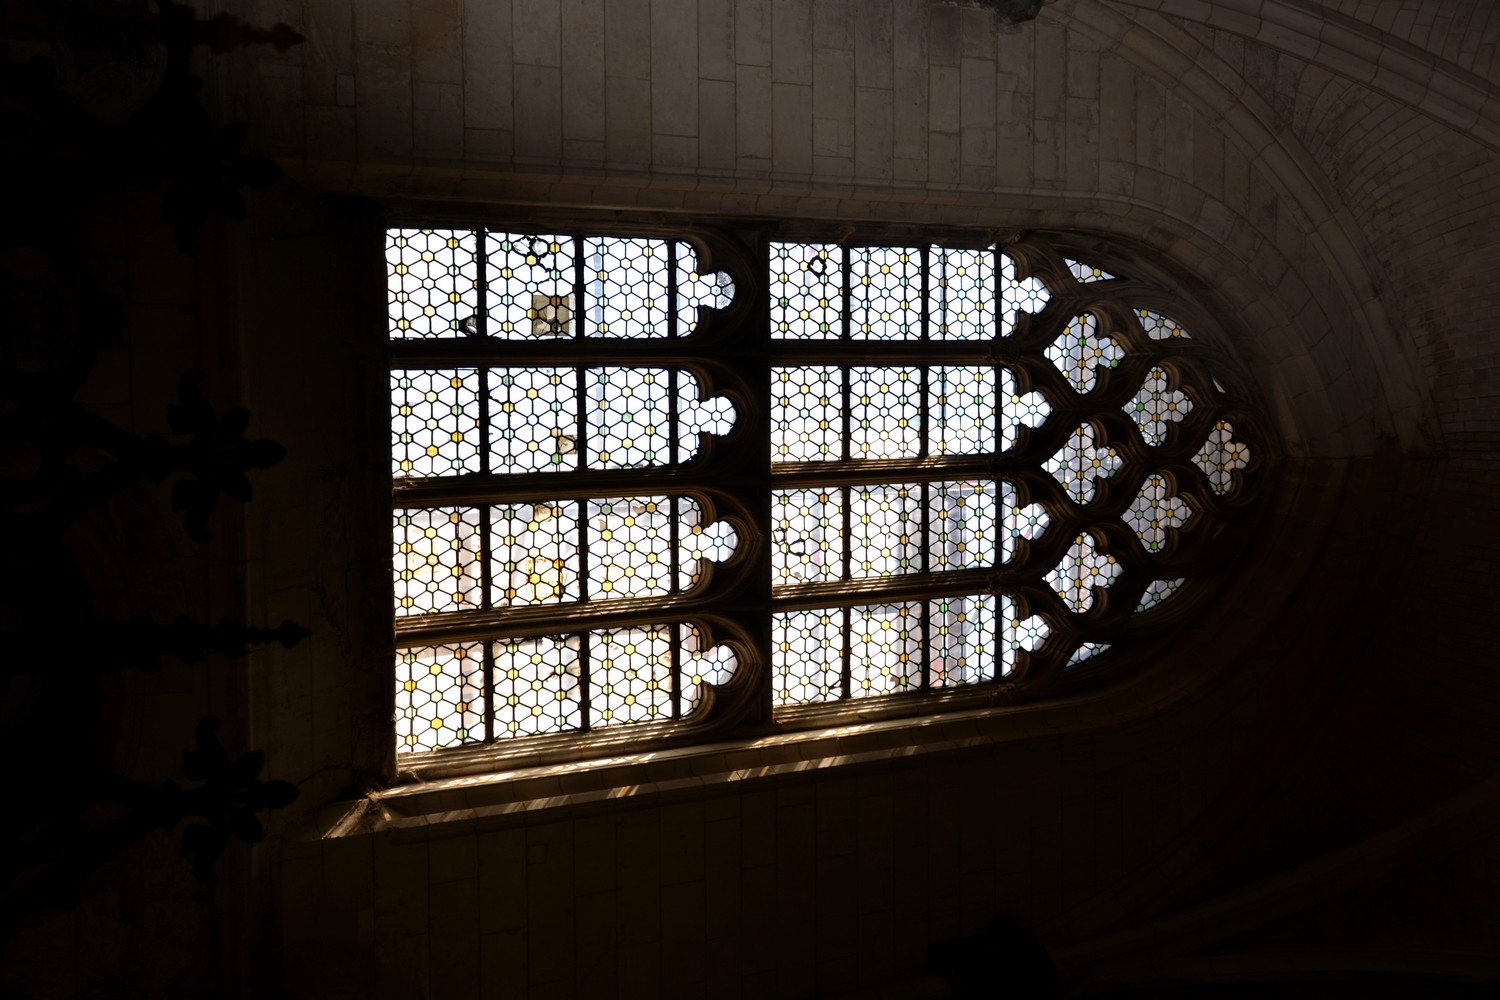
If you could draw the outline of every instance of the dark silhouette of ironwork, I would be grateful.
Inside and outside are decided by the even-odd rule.
[[[181,251],[195,254],[208,220],[245,215],[244,187],[273,184],[281,172],[270,160],[243,152],[245,124],[216,125],[198,100],[201,83],[187,68],[192,48],[204,44],[217,53],[255,43],[284,49],[303,40],[286,24],[263,30],[226,15],[199,21],[191,8],[173,2],[117,3],[104,0],[22,0],[0,15],[6,58],[0,65],[0,147],[11,176],[0,213],[0,512],[9,527],[0,554],[0,669],[7,696],[0,731],[8,750],[39,755],[15,780],[20,807],[0,817],[0,928],[11,928],[46,906],[69,905],[98,867],[153,831],[181,829],[181,847],[199,881],[215,882],[215,864],[232,840],[255,842],[264,836],[258,814],[286,806],[298,795],[295,784],[262,780],[263,751],[232,756],[217,738],[218,718],[201,719],[180,777],[149,785],[108,768],[78,720],[109,695],[101,685],[127,668],[241,655],[270,642],[291,647],[310,633],[290,620],[268,627],[226,619],[211,624],[184,615],[164,624],[143,616],[111,621],[92,610],[86,599],[101,580],[69,539],[93,519],[122,535],[163,532],[163,516],[146,487],[163,484],[190,540],[206,542],[220,501],[252,499],[250,472],[275,466],[285,454],[280,444],[247,436],[251,416],[243,407],[217,411],[202,393],[203,374],[191,371],[179,381],[179,400],[167,407],[168,434],[135,432],[78,403],[75,395],[103,347],[121,344],[127,325],[125,308],[90,272],[87,247],[91,210],[131,188],[157,191]],[[129,605],[124,592],[105,596]]]

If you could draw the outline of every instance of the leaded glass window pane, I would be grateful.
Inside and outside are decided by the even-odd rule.
[[[986,686],[1101,669],[1129,645],[1128,622],[1163,628],[1253,494],[1267,450],[1254,410],[1206,373],[1229,363],[1216,346],[1184,332],[1170,288],[1132,298],[1149,283],[1113,265],[1108,271],[1030,236],[998,246],[906,241],[740,240],[734,235],[392,228],[386,247],[390,327],[398,750],[404,753],[637,731],[670,740],[681,724],[722,717],[754,731],[853,712],[919,711],[925,697],[957,705]]]
[[[440,338],[465,336],[467,320],[476,312],[479,286],[475,234],[466,230],[420,229],[396,229],[387,233],[386,253],[388,284],[388,307],[392,336],[396,338]]]

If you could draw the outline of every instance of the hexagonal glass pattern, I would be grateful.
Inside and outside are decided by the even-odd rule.
[[[845,645],[845,608],[829,608],[772,614],[772,668],[773,702],[778,705],[805,704],[838,700],[843,696],[843,653]]]
[[[639,496],[573,500],[552,500],[469,508],[419,508],[395,512],[395,595],[397,616],[646,596],[691,591],[714,565],[732,559],[739,536],[726,520],[704,523],[702,504],[692,497]],[[488,522],[491,571],[489,603],[481,597],[483,551],[479,541]],[[582,572],[587,552],[588,573]]]
[[[770,265],[771,333],[774,338],[809,340],[839,339],[843,332],[844,249],[836,244],[806,244],[772,243],[770,247]]]
[[[929,304],[929,334],[932,339],[973,341],[994,339],[995,335],[996,309],[995,284],[995,252],[988,248],[980,250],[933,247],[930,251]]]
[[[494,643],[495,735],[499,739],[583,728],[581,685],[583,653],[586,649],[591,688],[588,711],[589,729],[664,720],[689,713],[701,703],[707,688],[727,683],[735,673],[736,659],[730,647],[709,645],[705,632],[696,625],[663,624],[640,627],[596,630],[581,634]],[[679,683],[685,688],[679,708],[672,689]]]
[[[470,610],[482,608],[480,555],[481,510],[473,508],[427,508],[397,511],[394,516],[394,562],[395,614],[401,616]]]
[[[926,555],[929,571],[938,572],[949,570],[987,567],[995,564],[997,531],[997,493],[995,481],[975,481],[927,483],[928,521],[926,533]],[[1007,499],[1013,495],[1008,483],[1003,485]]]
[[[604,598],[664,595],[673,591],[672,535],[675,512],[671,499],[664,496],[646,496],[587,500],[588,546],[590,562],[589,592],[591,597]]]
[[[773,462],[833,461],[843,457],[844,424],[843,387],[843,370],[832,366],[812,366],[793,368],[772,368],[772,401],[771,454]]]
[[[705,697],[709,688],[724,685],[731,680],[738,666],[738,661],[732,648],[726,644],[710,645],[706,632],[695,625],[679,625],[681,662],[680,681],[682,688],[682,714],[686,715],[697,709]]]
[[[1004,516],[1004,530],[1001,534],[1002,559],[1009,563],[1018,550],[1018,541],[1037,541],[1044,535],[1049,523],[1049,517],[1039,502],[1018,507],[1017,492],[1008,482],[1001,485]]]
[[[1181,527],[1191,514],[1191,508],[1179,497],[1170,495],[1166,481],[1161,475],[1151,475],[1122,518],[1135,532],[1148,552],[1161,552],[1168,541],[1168,530]]]
[[[674,410],[677,416],[676,462],[685,464],[698,453],[705,435],[725,436],[733,428],[735,413],[732,402],[720,396],[699,400],[700,384],[691,373],[659,368],[588,368],[581,374],[574,368],[517,368],[490,369],[488,410],[491,472],[503,473],[577,470],[581,458],[586,468],[636,468],[671,463]],[[438,469],[427,474],[454,474],[460,463],[472,461],[462,442],[477,439],[476,405],[461,386],[435,404],[426,403],[422,382],[405,395],[421,395],[409,423],[419,423],[414,433],[399,424],[397,460],[414,451],[414,469]],[[461,425],[462,440],[427,442],[448,432],[448,425],[419,407],[458,410],[463,399],[468,399],[468,420]],[[586,439],[582,450],[579,443],[579,410],[586,414]],[[434,459],[426,459],[421,450],[441,446]],[[402,373],[407,376],[464,374],[460,373]],[[400,432],[412,437],[412,443],[400,441]],[[437,430],[426,428],[437,420]]]
[[[1142,596],[1135,610],[1139,613],[1147,610],[1166,600],[1185,582],[1185,578],[1156,579],[1149,584]]]
[[[849,372],[850,428],[849,457],[855,459],[891,459],[917,457],[921,447],[921,369],[907,367],[885,367],[877,368],[855,367]]]
[[[400,477],[448,476],[479,472],[481,439],[478,416],[479,372],[474,369],[392,371],[392,435],[393,475]]]
[[[677,291],[676,308],[678,320],[678,336],[685,336],[696,330],[702,308],[725,309],[731,305],[735,292],[733,280],[728,273],[721,271],[714,272],[701,269],[697,253],[689,243],[675,243],[677,266]]]
[[[1001,394],[1001,448],[1007,450],[1015,446],[1018,440],[1020,427],[1036,428],[1041,426],[1051,414],[1051,407],[1039,392],[1033,391],[1022,394],[1016,392],[1013,380],[1008,371],[1002,371]]]
[[[1107,589],[1123,570],[1113,556],[1100,552],[1092,535],[1084,532],[1077,537],[1055,569],[1047,577],[1047,581],[1074,612],[1085,613],[1093,606],[1095,589]]]
[[[773,492],[772,515],[773,584],[780,586],[841,580],[898,576],[922,572],[925,557],[928,573],[987,567],[995,564],[999,492],[993,480],[971,480],[847,487],[832,486]],[[1022,511],[1006,506],[1007,518],[1019,524],[1045,523],[1045,516],[1035,504]],[[1002,484],[1007,504],[1014,495],[1008,484]],[[846,551],[846,508],[849,544]]]
[[[912,602],[850,608],[850,695],[855,698],[896,693],[918,689],[922,680],[922,617],[920,604]]]
[[[1112,339],[1098,334],[1098,321],[1094,316],[1086,314],[1077,317],[1068,325],[1063,335],[1047,348],[1047,356],[1066,377],[1076,392],[1083,394],[1092,390],[1097,383],[1100,369],[1114,368],[1124,356],[1124,351]]]
[[[997,629],[996,594],[979,594],[944,598],[928,602],[929,673],[931,686],[935,688],[986,682],[996,678]]]
[[[578,730],[582,725],[581,680],[582,673],[581,652],[584,639],[579,634],[505,640],[492,643],[493,723],[494,737],[504,739]]]
[[[1149,580],[1134,610],[1149,611],[1176,593],[1186,578],[1150,575],[1194,512],[1195,463],[1215,493],[1229,494],[1252,455],[1224,419],[1205,435],[1188,416],[1197,407],[1222,407],[1223,388],[1169,351],[1107,327],[1113,309],[1049,314],[1052,293],[1117,277],[1090,263],[1026,249],[771,242],[768,251],[769,431],[736,425],[745,385],[688,347],[622,343],[691,337],[706,318],[736,305],[733,279],[699,260],[709,244],[661,238],[396,228],[387,234],[388,300],[393,341],[472,337],[479,341],[592,341],[586,364],[572,347],[510,347],[517,365],[478,346],[461,354],[471,367],[398,368],[392,374],[395,611],[407,628],[467,621],[464,612],[567,605],[580,624],[564,634],[408,646],[397,653],[397,727],[400,752],[678,719],[701,708],[738,668],[736,651],[693,620],[601,627],[596,615],[613,600],[630,615],[654,600],[692,596],[738,565],[740,518],[708,517],[706,497],[632,488],[622,471],[711,463],[759,433],[770,451],[771,697],[779,707],[976,685],[1008,676],[1025,663],[1075,666],[1110,648],[1076,631],[1129,567]],[[1129,502],[1099,487],[1123,468],[1122,453],[1156,462]],[[550,473],[571,484],[605,472],[614,488],[550,499],[527,478]],[[1098,410],[1106,385],[1151,450],[1105,438],[1113,418]],[[1150,342],[1189,338],[1186,330],[1160,311],[1128,305]],[[401,508],[401,488],[427,496],[484,497],[490,486],[449,493],[449,484],[502,482],[493,496]],[[1102,523],[1118,517],[1141,542],[1112,553]],[[1032,450],[1039,440],[1055,440],[1054,410],[1076,428],[1045,458]],[[1159,362],[1121,369],[1126,345]],[[1042,337],[984,348],[1024,326]],[[1060,398],[1045,364],[1054,366],[1074,392]],[[1060,495],[1035,478],[1039,469],[1057,479]],[[414,367],[439,350],[407,351]],[[1146,369],[1134,387],[1110,381]],[[501,502],[515,483],[525,502]],[[1074,540],[1057,555],[1058,530]],[[1089,295],[1125,297],[1109,285]]]
[[[587,458],[589,466],[597,468],[634,468],[668,463],[669,450],[671,378],[668,370],[652,368],[617,368],[613,369],[590,369],[586,376]]]
[[[491,722],[494,739],[507,739],[584,729],[582,666],[587,660],[594,689],[588,712],[590,728],[659,720],[690,712],[702,702],[706,689],[729,682],[738,666],[731,647],[710,644],[707,633],[694,624],[665,624],[499,641],[423,647],[403,650],[397,656],[397,740],[400,753],[434,749],[485,740],[485,658],[488,654],[492,690]],[[673,686],[680,682],[685,690],[680,708],[674,708]]]
[[[583,240],[584,302],[584,330],[586,336],[635,339],[668,336],[668,253],[666,240],[590,237]]]
[[[488,374],[490,437],[490,469],[497,473],[564,471],[578,468],[578,372],[571,368],[505,368],[490,370]]]
[[[1170,387],[1168,374],[1160,368],[1152,368],[1138,393],[1124,408],[1141,428],[1143,438],[1148,445],[1160,445],[1166,441],[1171,424],[1182,421],[1192,408],[1192,403],[1183,392]]]
[[[844,371],[831,365],[773,369],[772,402],[772,452],[774,462],[831,461],[848,458],[884,460],[918,457],[922,452],[922,426],[927,425],[927,453],[934,455],[985,455],[995,452],[997,427],[1004,426],[1001,447],[1013,445],[1018,425],[1038,426],[1051,410],[1039,394],[1015,395],[1010,372],[990,365],[917,367],[854,367]],[[848,400],[847,443],[844,436],[846,380]]]
[[[581,561],[578,543],[578,504],[568,500],[550,500],[522,504],[496,505],[490,508],[491,551],[493,563],[491,574],[491,607],[553,604],[579,600],[582,593]]]
[[[1090,659],[1106,651],[1110,648],[1109,644],[1086,642],[1080,645],[1069,658],[1066,665],[1070,667]]]
[[[490,337],[513,340],[586,337],[620,339],[644,339],[689,335],[697,326],[700,307],[726,309],[734,296],[733,280],[724,272],[700,271],[696,252],[690,243],[647,238],[603,237],[579,238],[563,234],[529,234],[490,232],[485,234],[487,319],[483,332]],[[447,335],[469,335],[481,332],[469,309],[469,318],[457,322]],[[468,234],[468,259],[472,259],[472,234]],[[471,292],[462,301],[471,304],[476,300]],[[436,264],[422,263],[430,271]]]
[[[851,338],[864,340],[917,340],[922,336],[923,284],[922,251],[915,248],[865,247],[849,251],[851,262],[850,302],[851,314]]]
[[[1002,619],[1005,623],[1002,641],[1002,649],[1012,656],[1016,651],[1035,651],[1050,636],[1051,628],[1040,615],[1032,615],[1024,619],[1020,618],[1016,603],[1010,597],[1003,597],[1002,602]]]
[[[1009,256],[1003,256],[999,285],[1000,301],[1001,336],[1011,336],[1014,332],[1020,314],[1040,314],[1050,299],[1050,294],[1041,280],[1034,275],[1018,279],[1016,265]]]
[[[1155,340],[1166,340],[1174,338],[1189,338],[1189,334],[1174,320],[1154,311],[1146,309],[1137,309],[1136,314],[1144,330],[1149,337]]]
[[[467,336],[470,330],[466,323],[478,310],[478,274],[475,233],[469,230],[396,229],[387,231],[386,251],[388,286],[388,312],[392,337],[399,339],[441,338]]]
[[[921,522],[920,514],[921,490],[916,484],[858,487],[850,490],[851,556],[851,576],[856,578],[893,576],[920,571],[922,561],[920,540]]]
[[[1089,265],[1073,259],[1064,259],[1071,274],[1081,283],[1087,283],[1115,279],[1114,275],[1095,266]]]
[[[1087,504],[1094,498],[1099,482],[1109,478],[1122,462],[1113,449],[1096,442],[1096,430],[1089,424],[1083,424],[1076,429],[1061,449],[1044,463],[1044,468],[1054,476],[1076,503]]]
[[[398,752],[412,752],[437,749],[484,740],[484,691],[482,646],[478,642],[454,645],[425,646],[398,651],[396,659],[396,691],[395,706]]]
[[[677,400],[678,434],[677,463],[686,463],[698,455],[706,438],[725,437],[733,430],[736,416],[734,404],[724,396],[699,397],[706,390],[692,373],[679,370],[676,375],[678,384]]]
[[[969,455],[990,454],[996,450],[997,413],[1002,409],[997,404],[997,368],[990,366],[935,366],[927,369],[928,448],[931,455]],[[1006,395],[1012,382],[1009,372],[1001,369]]]
[[[678,591],[685,592],[691,590],[713,569],[713,565],[727,562],[733,557],[739,542],[739,536],[731,524],[721,519],[704,524],[704,510],[697,500],[679,497],[674,499],[678,529]]]
[[[1247,467],[1250,461],[1250,449],[1245,443],[1235,440],[1231,423],[1221,421],[1215,425],[1207,440],[1195,456],[1194,461],[1206,474],[1211,486],[1216,493],[1223,494],[1229,492],[1234,483],[1234,473]]]
[[[835,244],[772,243],[770,249],[771,337],[792,340],[908,340],[923,337],[921,261],[924,251],[914,247],[859,247],[847,249]],[[926,336],[935,340],[985,340],[995,337],[997,309],[1001,336],[1012,334],[1018,313],[1041,313],[1051,295],[1037,276],[1018,279],[1015,263],[1003,253],[997,278],[994,249],[927,247]],[[848,323],[844,318],[844,291],[848,288]]]
[[[839,580],[843,577],[844,491],[836,486],[774,492],[772,506],[772,581],[777,585]]]
[[[488,335],[504,339],[571,338],[576,334],[578,305],[576,260],[577,248],[575,238],[564,235],[532,235],[489,232],[486,236]]]
[[[599,631],[590,634],[590,673],[593,695],[590,700],[590,720],[593,727],[666,720],[672,717],[672,692],[674,680],[672,668],[672,626],[662,625]]]
[[[773,701],[779,705],[826,703],[849,697],[855,698],[980,683],[1011,674],[1017,651],[1035,651],[1051,632],[1040,616],[1019,617],[1016,601],[1005,595],[969,594],[931,600],[797,611],[773,615]]]

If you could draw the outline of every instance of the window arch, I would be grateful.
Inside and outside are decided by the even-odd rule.
[[[1144,638],[1168,630],[1208,589],[1203,579],[1241,544],[1269,450],[1240,372],[1203,313],[1153,270],[1061,236],[841,231],[702,226],[665,232],[615,223],[605,227],[392,228],[387,234],[392,382],[398,753],[480,746],[537,760],[887,715],[915,714],[1035,697],[1129,659]]]

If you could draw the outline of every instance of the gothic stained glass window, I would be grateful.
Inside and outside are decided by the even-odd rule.
[[[1037,236],[997,244],[947,245],[929,240],[789,240],[730,230],[637,235],[589,231],[402,228],[387,231],[398,752],[590,738],[675,740],[836,719],[843,708],[917,714],[1005,684],[1045,691],[1047,681],[1126,659],[1134,639],[1171,627],[1204,571],[1223,558],[1252,504],[1267,450],[1253,406],[1223,388],[1235,363],[1218,342],[1194,335],[1193,308],[1126,262],[1084,263]]]

